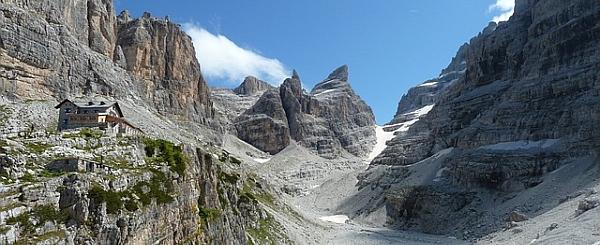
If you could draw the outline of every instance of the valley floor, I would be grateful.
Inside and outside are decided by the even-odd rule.
[[[358,174],[362,173],[368,166],[368,160],[347,156],[334,160],[321,158],[294,144],[273,157],[265,157],[264,154],[234,137],[229,137],[226,144],[227,150],[249,158],[245,160],[256,162],[252,169],[277,188],[287,190],[288,193],[281,193],[284,201],[303,217],[303,222],[291,220],[283,215],[277,217],[295,242],[301,244],[359,244],[363,245],[374,244],[467,244],[465,241],[449,237],[430,235],[420,233],[388,229],[382,226],[385,221],[384,213],[379,219],[372,222],[367,222],[350,219],[351,214],[340,211],[340,206],[357,193]],[[378,135],[378,145],[375,150],[380,152],[386,141],[390,139],[389,133],[379,130],[382,135]]]
[[[516,223],[514,227],[493,229],[489,234],[467,241],[447,235],[439,236],[413,232],[388,229],[385,225],[387,221],[385,207],[370,211],[367,217],[357,216],[354,208],[362,205],[374,197],[361,195],[358,191],[358,176],[368,168],[368,160],[347,156],[334,160],[322,158],[312,154],[302,147],[293,144],[275,156],[267,157],[255,157],[254,164],[251,168],[279,190],[283,190],[281,196],[284,202],[303,217],[302,221],[291,220],[284,215],[278,217],[292,240],[300,244],[470,244],[600,244],[600,209],[594,208],[579,212],[582,201],[599,199],[600,185],[598,159],[581,159],[567,163],[547,176],[543,184],[507,199],[498,206],[499,210],[491,212],[498,213],[487,218],[495,220],[480,221],[487,226],[505,220],[504,209],[514,208],[515,203],[529,203],[544,211],[538,212],[525,221]],[[242,143],[238,143],[232,151],[237,151],[241,155],[245,155],[249,152],[261,153]],[[413,170],[429,172],[434,163],[424,162],[411,167]],[[452,149],[438,153],[431,158],[441,158]],[[547,200],[548,204],[539,203],[539,200]],[[378,137],[380,141],[389,137]],[[558,198],[565,199],[555,203]]]
[[[361,222],[350,220],[346,214],[336,212],[337,206],[356,192],[356,178],[358,173],[363,170],[359,170],[348,173],[337,175],[327,180],[320,186],[311,190],[308,195],[291,198],[290,202],[303,216],[315,222],[324,229],[315,228],[314,232],[322,234],[322,240],[315,242],[318,244],[359,244],[363,245],[380,244],[466,244],[466,242],[459,240],[445,237],[405,231],[392,230],[373,224],[365,224]]]

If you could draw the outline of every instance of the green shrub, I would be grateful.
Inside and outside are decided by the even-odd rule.
[[[124,202],[125,209],[131,212],[134,212],[138,210],[139,208],[137,203],[133,199],[129,199]]]
[[[213,208],[209,208],[199,207],[199,216],[204,219],[206,220],[213,221],[218,218],[221,214],[222,213],[218,210]]]
[[[257,203],[256,197],[251,193],[249,192],[242,192],[239,197],[239,198],[238,202],[242,203],[246,203],[248,204],[253,203]]]
[[[220,180],[231,184],[234,185],[238,182],[239,178],[239,174],[233,173],[234,174],[229,174],[223,171],[220,171],[219,174],[219,178]]]
[[[95,200],[100,203],[105,202],[106,204],[107,213],[112,214],[116,214],[122,208],[123,204],[122,197],[126,196],[127,193],[112,191],[106,191],[100,185],[95,185],[91,187],[88,193],[88,197]]]
[[[142,181],[137,183],[133,188],[134,193],[140,198],[140,202],[145,206],[151,204],[151,199],[155,199],[158,204],[170,203],[175,199],[168,193],[173,191],[173,187],[171,182],[165,175],[165,174],[157,170],[150,170],[153,172],[153,176],[150,181]],[[148,190],[145,194],[143,190],[146,186]]]
[[[79,133],[82,137],[87,138],[89,138],[98,139],[102,137],[104,133],[103,131],[89,128],[82,128]]]
[[[187,159],[183,152],[182,146],[177,146],[173,143],[165,140],[159,139],[155,140],[153,139],[147,138],[144,140],[145,150],[146,156],[153,159],[148,159],[152,162],[163,162],[167,163],[170,167],[171,171],[178,173],[182,177],[185,173],[187,163]]]
[[[10,228],[6,226],[2,226],[1,228],[0,226],[0,234],[2,234],[2,235],[7,233],[10,229]]]
[[[31,212],[33,216],[37,218],[40,222],[42,224],[46,223],[48,221],[52,221],[60,223],[65,223],[69,220],[69,215],[64,211],[60,211],[53,206],[51,205],[41,205],[43,206],[38,206],[34,208]]]
[[[34,231],[34,227],[30,220],[31,216],[30,216],[29,212],[24,212],[15,217],[11,217],[6,220],[6,224],[9,225],[13,225],[18,223],[23,229],[25,233],[29,233]]]

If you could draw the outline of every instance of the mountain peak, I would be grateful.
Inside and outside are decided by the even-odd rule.
[[[348,80],[348,66],[346,65],[342,65],[336,69],[328,76],[327,80],[332,80],[336,79],[347,82]]]
[[[238,87],[233,90],[236,94],[247,95],[254,95],[260,92],[265,91],[271,88],[272,88],[272,86],[265,82],[253,76],[247,76],[244,80]]]
[[[299,75],[295,69],[293,70],[292,79],[300,80],[300,79]]]
[[[323,91],[337,89],[340,91],[351,91],[350,84],[349,86],[348,79],[349,75],[348,74],[348,65],[344,65],[334,70],[325,80],[324,80],[316,85],[315,86],[310,94],[318,94]]]

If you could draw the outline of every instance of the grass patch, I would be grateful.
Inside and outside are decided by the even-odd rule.
[[[14,180],[5,172],[1,173],[0,174],[0,180],[4,185],[8,185],[13,183],[16,181]]]
[[[57,177],[61,176],[65,174],[65,172],[61,171],[50,171],[46,169],[45,169],[39,173],[38,176],[38,177],[51,178]]]
[[[2,212],[16,208],[22,205],[18,204],[19,203],[13,203],[7,206],[0,207],[0,212]]]
[[[36,180],[34,176],[33,175],[29,173],[25,173],[20,179],[22,182],[26,182],[31,183],[36,182]]]
[[[270,214],[267,218],[260,220],[258,228],[248,228],[247,233],[253,238],[259,242],[259,244],[271,244],[273,245],[282,243],[290,243],[289,238],[282,234],[281,230],[281,226]]]
[[[169,193],[173,191],[172,184],[165,174],[157,170],[150,170],[154,174],[150,181],[140,181],[131,190],[119,191],[105,190],[101,186],[96,184],[92,186],[88,192],[89,197],[99,203],[106,202],[107,213],[112,214],[117,214],[119,210],[125,209],[128,211],[133,212],[139,210],[140,206],[147,206],[151,204],[153,199],[158,204],[162,204],[169,203],[174,201],[174,197]],[[139,202],[135,199],[133,194],[139,198]]]
[[[269,193],[266,190],[262,189],[262,186],[252,178],[248,178],[246,182],[242,188],[240,195],[240,201],[251,203],[257,201],[268,206],[272,207],[276,206],[275,202],[275,198]]]
[[[250,192],[242,192],[239,197],[239,198],[238,202],[245,203],[257,203],[256,197]]]
[[[28,143],[25,145],[29,152],[37,154],[41,154],[52,147],[53,147],[53,145],[45,143]]]
[[[104,134],[105,133],[101,130],[89,128],[83,128],[77,133],[66,133],[62,135],[63,138],[68,139],[76,138],[95,139],[100,139]]]
[[[148,138],[144,139],[145,151],[146,155],[151,162],[163,162],[167,163],[172,171],[177,173],[181,176],[184,176],[186,167],[188,161],[183,152],[182,146],[177,146],[173,143],[165,140],[159,139],[155,140],[153,139]]]

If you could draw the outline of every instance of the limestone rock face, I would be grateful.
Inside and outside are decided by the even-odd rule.
[[[267,83],[252,76],[247,76],[244,80],[241,85],[234,89],[233,92],[240,95],[255,95],[259,93],[263,92],[269,89],[274,88],[272,86]]]
[[[0,3],[7,4],[34,12],[40,14],[48,23],[57,24],[65,24],[66,26],[76,39],[89,46],[92,50],[111,57],[115,49],[116,37],[116,17],[114,11],[112,0],[87,0],[83,1],[77,0],[60,0],[56,1],[52,0],[28,1],[24,0],[2,0]]]
[[[375,125],[375,119],[371,109],[352,89],[348,81],[348,67],[344,65],[333,72],[323,81],[315,86],[311,92],[311,96],[317,101],[316,106],[309,108],[313,114],[320,118],[325,118],[326,124],[322,126],[329,128],[343,149],[357,156],[363,156],[369,153],[376,140],[373,125]]]
[[[131,20],[126,12],[119,15],[118,36],[118,45],[122,49],[127,69],[138,79],[144,81],[149,92],[148,96],[153,98],[156,106],[165,110],[174,110],[179,113],[190,113],[200,111],[207,115],[212,116],[208,87],[201,73],[199,64],[196,58],[194,48],[190,37],[176,24],[164,19],[153,18],[149,13],[145,13],[141,18]]]
[[[44,1],[1,0],[0,5],[1,12],[0,41],[0,93],[24,99],[53,99],[58,100],[97,94],[111,96],[118,99],[128,99],[150,104],[164,114],[179,115],[205,125],[211,124],[214,113],[209,96],[209,90],[202,76],[190,38],[176,25],[163,20],[157,20],[148,16],[133,21],[123,14],[117,21],[111,0],[98,0],[76,1],[72,0]]]
[[[234,123],[239,138],[264,151],[274,154],[285,148],[290,143],[290,134],[285,111],[279,94],[277,90],[273,89],[264,93],[254,106],[253,106],[237,118]]]
[[[0,29],[0,74],[1,90],[3,94],[22,98],[39,99],[65,98],[77,95],[96,93],[120,96],[127,94],[126,90],[117,88],[131,88],[138,91],[137,86],[125,71],[117,68],[111,60],[113,55],[94,52],[89,45],[88,32],[87,9],[69,1],[4,1],[0,6],[2,10],[0,17],[3,23]],[[86,30],[84,38],[82,30]]]
[[[304,92],[300,78],[297,71],[281,85],[277,94],[273,91],[266,92],[254,107],[250,109],[237,119],[236,126],[238,136],[244,140],[260,149],[273,153],[277,153],[288,145],[289,140],[281,141],[271,141],[267,144],[261,139],[267,130],[258,130],[262,133],[250,132],[248,128],[257,129],[256,124],[260,124],[268,128],[273,128],[273,122],[284,122],[275,135],[282,135],[286,134],[293,140],[298,142],[303,146],[324,157],[337,157],[345,151],[358,156],[366,155],[371,149],[375,141],[374,118],[372,111],[353,91],[348,82],[348,66],[342,66],[335,71],[324,81],[316,85],[310,94]],[[268,115],[267,111],[273,110],[274,107],[280,112],[275,115]],[[251,117],[259,118],[261,120],[248,121]],[[257,134],[253,137],[246,137],[250,134]],[[268,139],[275,138],[269,135]],[[270,145],[275,142],[279,145]]]
[[[428,113],[422,115],[404,132],[398,133],[381,155],[374,160],[367,178],[363,178],[360,185],[367,191],[381,186],[388,195],[385,200],[371,205],[386,205],[389,219],[400,227],[436,233],[447,233],[461,234],[469,222],[491,223],[498,227],[470,229],[471,236],[482,235],[501,226],[503,218],[517,207],[541,206],[543,210],[521,209],[527,215],[552,208],[545,203],[558,203],[558,193],[569,191],[567,187],[548,189],[548,175],[562,166],[575,161],[585,163],[598,154],[600,130],[597,126],[600,122],[600,87],[597,82],[600,69],[600,5],[592,0],[559,1],[517,0],[515,13],[509,21],[491,25],[459,52],[466,62],[463,67],[451,65],[443,74],[467,67],[464,74],[439,93],[417,87],[404,98],[398,111],[402,113],[426,104],[435,104]],[[440,197],[462,202],[446,215],[434,215],[429,205]],[[531,203],[524,197],[534,186],[537,191],[547,191],[554,194]],[[384,169],[405,169],[404,175],[376,174]],[[436,190],[427,195],[420,191],[401,192],[402,189],[415,188]],[[507,200],[513,198],[510,202],[499,201],[485,193],[491,193]],[[485,211],[490,203],[496,206],[496,214]],[[417,174],[433,177],[416,182]],[[442,161],[439,153],[451,151]],[[397,117],[394,122],[401,122],[407,119]],[[397,184],[381,185],[393,181]],[[442,217],[458,217],[449,220]]]

